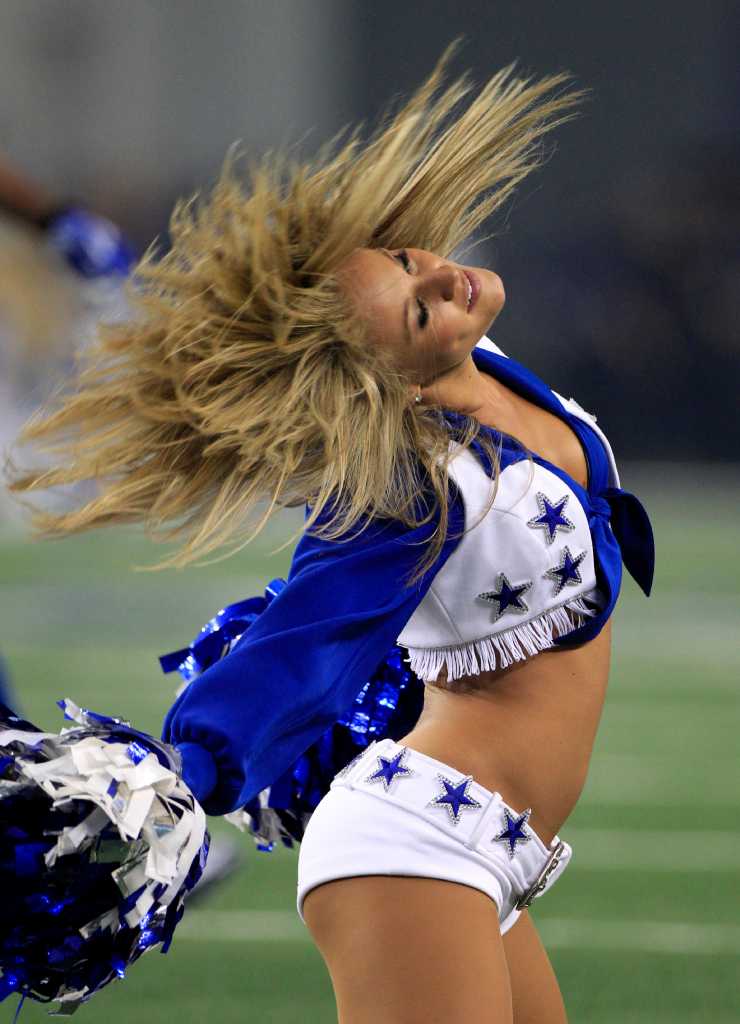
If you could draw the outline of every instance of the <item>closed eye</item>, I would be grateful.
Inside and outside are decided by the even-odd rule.
[[[423,328],[429,322],[429,313],[428,306],[421,299],[417,299],[420,310],[420,314],[418,322],[420,328]],[[402,249],[395,256],[403,265],[407,272],[410,270],[410,261],[406,250]]]

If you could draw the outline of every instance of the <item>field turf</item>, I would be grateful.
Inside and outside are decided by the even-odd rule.
[[[652,598],[646,599],[627,574],[614,621],[613,670],[588,781],[577,808],[560,834],[574,847],[573,862],[562,879],[531,911],[560,980],[571,1024],[728,1024],[740,1020],[740,990],[737,967],[740,954],[740,799],[738,768],[740,656],[740,479],[736,467],[655,464],[622,467],[622,484],[640,495],[653,519],[658,562]],[[0,530],[2,645],[19,710],[43,729],[60,729],[63,720],[53,702],[64,695],[92,709],[129,718],[136,726],[157,734],[176,682],[160,674],[156,656],[186,644],[208,618],[226,603],[261,593],[270,578],[287,575],[292,547],[270,554],[303,520],[297,509],[277,520],[262,537],[226,562],[182,571],[133,572],[131,565],[151,563],[162,551],[134,532],[107,531],[58,542],[32,542],[15,526]],[[294,908],[297,849],[263,853],[224,821],[211,820],[212,832],[241,842],[243,868],[188,910],[167,956],[153,950],[79,1011],[76,1020],[112,1024],[158,1021],[279,1024],[332,1022],[336,1019],[329,977]],[[44,1007],[26,1001],[20,1022],[47,1020]],[[0,1005],[0,1020],[12,1020],[16,999]]]

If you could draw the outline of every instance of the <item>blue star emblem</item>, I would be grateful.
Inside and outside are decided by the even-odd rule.
[[[466,808],[473,809],[480,809],[483,805],[469,795],[467,791],[473,780],[472,776],[467,777],[457,784],[439,773],[437,777],[444,787],[444,791],[429,802],[427,806],[440,806],[445,808],[449,815],[453,824],[460,823],[460,810]]]
[[[507,843],[507,849],[510,859],[513,859],[517,848],[516,846],[517,842],[525,842],[531,840],[532,836],[524,831],[524,827],[531,813],[531,808],[526,809],[521,815],[512,817],[508,808],[504,808],[505,820],[505,827],[493,840]]]
[[[578,567],[587,554],[585,550],[574,558],[567,545],[565,546],[559,564],[547,570],[543,575],[556,583],[555,594],[559,594],[566,584],[575,585],[583,581]]]
[[[529,609],[522,596],[532,585],[532,581],[527,581],[513,586],[504,572],[498,574],[497,586],[498,590],[480,593],[478,597],[490,603],[496,602],[498,605],[493,618],[494,623],[508,609],[519,612],[525,612]]]
[[[388,792],[393,782],[397,776],[409,776],[414,774],[413,770],[401,763],[408,751],[408,747],[404,747],[392,760],[377,754],[376,759],[379,764],[379,768],[364,780],[368,782],[378,782],[382,783],[386,792]]]
[[[563,514],[563,510],[569,499],[570,495],[565,495],[553,502],[543,492],[537,492],[536,497],[540,511],[540,515],[534,517],[527,522],[527,526],[531,528],[540,528],[544,530],[547,543],[551,544],[555,538],[558,529],[567,530],[575,530],[575,525]]]

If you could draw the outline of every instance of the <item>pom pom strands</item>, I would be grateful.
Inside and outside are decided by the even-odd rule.
[[[81,709],[68,699],[58,702],[68,718],[79,725],[44,734],[0,704],[0,883],[4,897],[0,909],[0,1002],[13,992],[44,1002],[59,1000],[59,1013],[69,1014],[110,981],[124,977],[126,968],[148,949],[160,944],[166,953],[184,909],[184,899],[203,873],[209,841],[204,812],[180,777],[177,751],[120,720]]]

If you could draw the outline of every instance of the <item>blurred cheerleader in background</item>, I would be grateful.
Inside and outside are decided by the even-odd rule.
[[[0,158],[0,409],[0,446],[4,449],[13,440],[29,415],[50,397],[62,378],[73,371],[74,353],[93,337],[100,318],[114,319],[126,314],[121,284],[135,261],[133,248],[115,223],[92,211],[76,200],[60,203],[47,190],[11,165],[7,159]],[[17,512],[17,507],[3,495],[2,513],[7,516]]]
[[[41,186],[0,157],[0,449],[4,450],[15,438],[30,414],[49,398],[61,379],[72,371],[74,350],[92,337],[101,314],[111,318],[122,314],[121,282],[134,263],[134,250],[114,223],[76,202],[59,203]],[[11,696],[7,665],[0,660],[0,701],[17,707],[17,700]],[[4,490],[0,493],[0,521],[18,517],[19,509]]]

